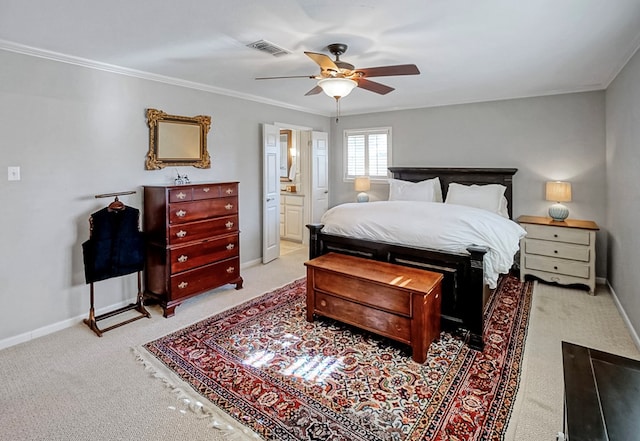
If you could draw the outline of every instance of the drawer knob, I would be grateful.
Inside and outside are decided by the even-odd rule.
[[[228,250],[233,250],[235,248],[235,244],[231,243],[227,245],[226,248]]]
[[[203,187],[203,192],[207,193],[211,190],[210,189],[209,187],[205,187],[204,189]]]
[[[184,238],[187,234],[187,232],[183,230],[181,230],[176,233],[176,236],[180,238]]]
[[[228,188],[225,192],[226,192],[226,194],[230,195],[234,193],[234,190],[232,188]]]
[[[225,225],[227,229],[231,229],[234,225],[234,222],[230,221],[228,221]]]
[[[324,307],[328,305],[327,304],[326,299],[325,301],[324,299],[320,301],[320,305]]]
[[[183,217],[188,213],[184,210],[180,210],[176,212],[176,216],[181,217]]]
[[[225,205],[225,209],[230,210],[233,208],[233,204],[228,203],[230,204]]]
[[[187,287],[189,283],[184,281],[179,284],[178,283],[178,288],[183,289]]]
[[[554,266],[554,270],[558,270],[558,267],[556,266]]]
[[[177,262],[183,263],[187,261],[188,260],[188,256],[184,255],[180,255],[182,256],[179,256],[177,260],[179,261]]]
[[[556,250],[554,250],[554,253],[556,254],[559,252]]]
[[[559,236],[556,234],[554,234],[554,238],[557,238]]]
[[[231,266],[232,267],[228,267],[226,270],[227,273],[231,274],[231,273],[235,272],[235,268]]]
[[[182,192],[179,192],[176,197],[179,199],[184,199],[186,198],[186,194]]]

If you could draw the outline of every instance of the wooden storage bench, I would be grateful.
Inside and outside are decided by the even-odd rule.
[[[312,322],[314,314],[328,317],[412,346],[412,359],[419,363],[424,363],[431,342],[438,338],[440,332],[441,283],[443,276],[439,273],[351,256],[335,253],[329,253],[305,262],[307,273],[307,321]]]

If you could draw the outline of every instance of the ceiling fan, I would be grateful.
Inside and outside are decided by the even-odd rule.
[[[314,95],[323,91],[337,100],[349,94],[353,88],[358,87],[373,92],[384,95],[394,90],[394,88],[368,79],[370,77],[394,76],[403,75],[415,75],[420,73],[416,65],[412,64],[394,65],[366,68],[356,68],[351,64],[340,60],[340,56],[346,52],[348,45],[340,43],[335,43],[327,46],[329,52],[335,56],[335,61],[323,53],[303,52],[321,67],[319,75],[293,76],[265,77],[256,78],[256,80],[272,79],[309,78],[319,80],[317,85],[304,95]]]

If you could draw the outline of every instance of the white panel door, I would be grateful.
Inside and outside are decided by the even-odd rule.
[[[329,179],[328,172],[328,133],[312,131],[312,137],[311,160],[311,210],[310,223],[319,223],[322,216],[328,209],[328,202],[329,192],[328,183]]]
[[[267,263],[279,257],[280,253],[280,176],[279,172],[280,164],[279,130],[275,125],[263,124],[263,235],[262,262]]]

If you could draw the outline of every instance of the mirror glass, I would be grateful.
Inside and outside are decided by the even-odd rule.
[[[281,152],[280,159],[280,181],[290,181],[289,177],[292,164],[291,148],[292,144],[292,139],[291,141],[292,134],[292,130],[280,130],[280,148]]]
[[[210,117],[201,115],[193,117],[186,117],[174,115],[169,115],[162,111],[155,109],[147,109],[147,121],[149,128],[149,151],[147,155],[145,167],[148,170],[160,169],[166,166],[192,166],[200,168],[211,168],[210,159],[207,148],[207,135],[210,128]]]

